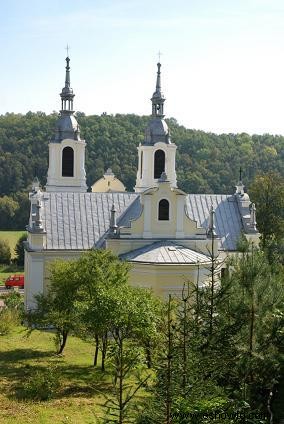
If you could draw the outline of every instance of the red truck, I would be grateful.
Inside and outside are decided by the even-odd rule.
[[[24,288],[24,275],[10,275],[5,281],[5,286],[6,288],[10,288],[15,287]]]

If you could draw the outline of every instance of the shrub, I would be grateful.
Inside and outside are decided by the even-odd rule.
[[[11,258],[11,253],[9,244],[7,240],[4,240],[0,239],[0,263],[3,264],[10,264]]]
[[[29,378],[23,386],[22,395],[24,399],[43,401],[49,400],[55,396],[60,386],[59,379],[59,375],[57,370],[54,366],[44,370],[38,370],[31,376]]]
[[[17,309],[21,308],[22,302],[23,304],[23,299],[20,293],[16,291],[11,291],[13,292],[9,292],[5,297],[5,304],[7,308],[13,309]]]
[[[27,239],[27,235],[25,234],[23,234],[18,240],[16,245],[15,248],[16,258],[16,262],[18,266],[23,266],[24,264],[24,243]]]
[[[14,309],[6,308],[6,307],[1,310],[0,311],[0,335],[6,335],[10,333],[13,329],[13,328],[19,324],[19,313]]]

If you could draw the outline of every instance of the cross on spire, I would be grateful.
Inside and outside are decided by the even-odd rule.
[[[67,53],[67,57],[69,57],[69,53],[70,47],[67,42],[66,48],[65,48]]]
[[[158,52],[158,62],[160,63],[161,56],[162,54],[160,50]]]

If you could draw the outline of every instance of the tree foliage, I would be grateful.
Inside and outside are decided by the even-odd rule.
[[[231,272],[219,282],[219,287],[214,294],[214,329],[210,332],[210,307],[211,285],[200,288],[197,281],[185,284],[182,299],[176,299],[176,306],[170,298],[165,315],[165,324],[162,330],[163,337],[159,349],[158,358],[154,366],[157,377],[155,384],[150,389],[152,396],[146,401],[147,405],[140,415],[138,423],[171,423],[172,417],[176,416],[176,423],[192,422],[185,420],[195,413],[194,423],[206,423],[208,414],[221,413],[233,414],[237,411],[248,412],[257,411],[268,417],[271,400],[276,391],[276,385],[281,377],[281,353],[283,349],[284,302],[283,275],[283,267],[269,264],[265,253],[257,250],[253,245],[230,263]],[[230,422],[229,416],[221,421]],[[253,422],[261,422],[257,418]]]
[[[218,135],[201,131],[188,129],[178,124],[174,118],[169,118],[168,122],[171,132],[172,141],[177,144],[177,171],[179,187],[187,192],[194,193],[233,193],[240,166],[244,169],[245,184],[249,185],[256,175],[273,171],[284,177],[284,137],[271,135],[225,134]],[[48,144],[58,117],[56,113],[50,115],[40,112],[35,113],[29,112],[25,115],[9,113],[0,116],[0,229],[23,229],[28,220],[28,200],[27,193],[34,177],[38,176],[43,187],[46,183],[48,163]],[[87,143],[86,154],[86,165],[87,183],[89,187],[101,177],[107,168],[111,167],[116,176],[123,181],[128,190],[132,190],[135,184],[137,168],[137,145],[142,141],[149,117],[132,115],[96,115],[88,116],[78,111],[78,121],[81,127],[81,133]]]
[[[55,328],[55,341],[58,355],[62,353],[65,347],[69,333],[78,329],[78,321],[76,318],[77,312],[75,306],[77,299],[77,294],[79,289],[78,282],[78,275],[76,269],[76,261],[58,261],[51,264],[50,269],[50,280],[49,289],[46,294],[39,294],[35,296],[36,308],[28,312],[26,317],[31,331],[36,327],[43,328]]]
[[[15,247],[16,261],[17,265],[20,266],[24,266],[24,260],[25,254],[24,243],[27,239],[27,234],[23,234],[18,240]]]
[[[262,242],[264,247],[268,245],[273,240],[279,241],[284,238],[284,178],[274,172],[257,176],[253,182],[250,188],[251,199],[256,203],[257,219],[257,226],[262,235]]]
[[[11,253],[9,243],[7,240],[4,240],[0,239],[0,264],[10,264],[11,258]]]

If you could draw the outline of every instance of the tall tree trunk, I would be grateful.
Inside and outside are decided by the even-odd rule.
[[[151,348],[150,343],[151,342],[147,341],[145,343],[146,360],[146,361],[148,369],[151,369],[152,367],[152,361]]]
[[[200,305],[199,287],[200,271],[200,265],[198,261],[197,269],[196,286],[196,300],[195,317],[195,323],[196,325],[195,332],[197,328],[198,330],[199,324]]]
[[[254,345],[254,341],[255,319],[255,295],[254,280],[253,276],[250,277],[251,291],[250,317],[249,328],[249,356],[250,360],[249,365],[249,384],[252,385],[253,383],[253,373],[251,364],[253,355]],[[254,252],[253,247],[252,245],[251,262],[251,268],[253,271],[254,263]]]
[[[59,348],[58,352],[57,352],[58,354],[62,354],[66,344],[68,335],[68,331],[67,330],[63,330],[61,335],[62,337]]]
[[[250,360],[249,365],[249,384],[252,385],[253,383],[253,378],[252,363],[251,365],[253,355],[254,345],[254,336],[255,316],[255,309],[254,294],[254,290],[252,287],[251,300],[250,320],[249,327],[249,356]]]
[[[187,381],[187,342],[186,338],[187,334],[186,335],[187,331],[186,325],[187,323],[187,300],[184,300],[184,304],[183,321],[183,347],[182,345],[183,351],[183,367],[182,386],[184,392],[185,392]]]
[[[99,347],[99,337],[97,333],[95,336],[95,349],[94,360],[93,365],[96,366],[97,366],[98,359]]]
[[[101,369],[104,373],[105,369],[105,362],[107,351],[108,339],[108,335],[106,332],[102,337],[102,356],[101,365]]]
[[[123,415],[124,410],[123,399],[123,341],[121,338],[119,341],[119,371],[118,375],[119,383],[119,424],[123,424]]]
[[[181,319],[182,327],[182,359],[183,357],[182,364],[182,390],[184,395],[185,395],[187,383],[187,335],[188,330],[187,327],[187,323],[188,301],[190,296],[189,289],[189,283],[187,283],[187,291],[186,288],[186,283],[184,283],[182,294],[183,307],[182,314],[182,321]]]
[[[210,296],[209,317],[209,340],[211,340],[213,332],[213,322],[214,306],[214,302],[215,282],[215,267],[214,246],[214,236],[212,231],[211,246],[211,281]]]
[[[172,379],[172,368],[171,370],[172,362],[172,346],[171,315],[171,295],[169,295],[168,306],[168,315],[167,320],[168,332],[167,336],[168,340],[167,365],[167,370],[166,391],[166,424],[171,424],[171,411],[172,395],[171,391]]]

